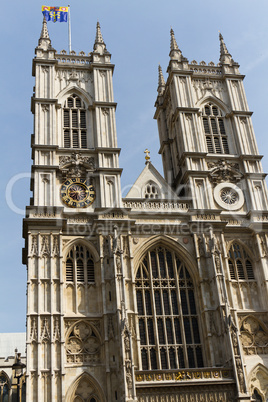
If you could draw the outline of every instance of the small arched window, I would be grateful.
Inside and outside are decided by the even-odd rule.
[[[158,186],[153,182],[151,181],[147,183],[144,188],[144,197],[150,199],[155,199],[160,198],[160,192]]]
[[[141,363],[143,370],[168,369],[203,367],[203,361],[198,319],[193,281],[185,265],[174,252],[162,247],[157,247],[148,252],[140,264],[136,276],[136,295],[139,330]]]
[[[233,243],[229,251],[229,257],[228,261],[230,278],[231,280],[240,281],[248,281],[255,280],[252,262],[251,262],[250,258],[243,247],[237,243]]]
[[[67,256],[66,263],[66,282],[88,283],[89,284],[94,283],[95,281],[94,261],[92,256],[89,250],[85,246],[81,245],[74,245],[70,250]]]
[[[202,113],[203,127],[204,129],[208,153],[229,154],[229,149],[226,131],[225,132],[225,127],[223,115],[222,111],[216,106],[210,103],[204,106]]]
[[[64,146],[66,148],[87,148],[87,136],[86,113],[85,104],[77,95],[73,94],[67,98],[64,104],[63,115],[63,124]]]

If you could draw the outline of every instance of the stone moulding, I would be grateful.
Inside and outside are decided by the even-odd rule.
[[[136,386],[143,385],[149,382],[158,383],[163,383],[164,386],[167,383],[179,383],[210,382],[234,382],[233,370],[229,369],[217,369],[204,368],[200,369],[187,369],[179,370],[157,371],[136,371],[135,375],[136,381]]]

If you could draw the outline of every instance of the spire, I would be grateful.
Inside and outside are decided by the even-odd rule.
[[[40,36],[40,40],[41,38],[44,39],[50,39],[49,36],[48,30],[47,27],[47,23],[45,15],[44,15],[41,34]]]
[[[223,38],[222,34],[219,31],[220,49],[220,63],[223,64],[232,64],[233,62],[233,60],[231,54],[229,53]]]
[[[176,41],[174,32],[172,28],[171,27],[170,34],[171,37],[170,42],[170,58],[174,59],[181,60],[182,54],[182,53],[178,46]]]
[[[43,49],[46,50],[51,47],[51,42],[48,31],[47,27],[47,23],[45,15],[43,19],[41,34],[40,37],[38,44],[38,47]]]
[[[102,54],[107,51],[106,46],[103,39],[100,26],[99,21],[97,23],[96,32],[96,36],[94,46],[94,51]]]
[[[158,91],[159,95],[162,95],[164,93],[165,87],[165,82],[161,66],[160,65],[159,63],[158,70]]]

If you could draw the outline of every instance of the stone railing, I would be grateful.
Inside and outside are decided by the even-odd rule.
[[[72,55],[62,54],[57,54],[56,56],[56,60],[60,63],[64,64],[79,65],[86,65],[90,64],[90,58],[86,56],[79,55],[75,55],[71,54]]]
[[[194,59],[189,65],[190,70],[194,72],[193,73],[197,74],[220,75],[222,74],[222,71],[220,67],[215,65],[213,62],[209,62],[207,66],[206,62],[202,61],[198,64]]]
[[[149,210],[162,212],[171,211],[178,211],[187,212],[189,208],[190,207],[188,203],[167,202],[147,201],[124,201],[123,203],[123,207],[126,208],[130,208],[133,210],[144,210],[148,211]]]

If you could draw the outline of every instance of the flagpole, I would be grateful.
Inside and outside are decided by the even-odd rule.
[[[70,5],[68,5],[68,28],[69,44],[69,55],[71,52],[71,20]]]

